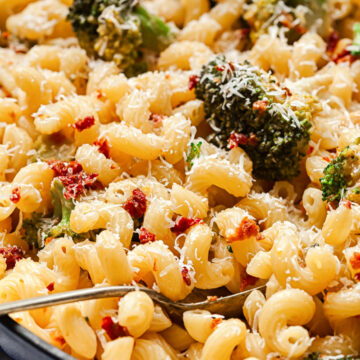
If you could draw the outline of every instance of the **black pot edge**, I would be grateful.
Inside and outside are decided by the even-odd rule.
[[[75,360],[73,357],[65,353],[59,349],[49,344],[16,322],[8,316],[0,316],[0,349],[13,360]]]

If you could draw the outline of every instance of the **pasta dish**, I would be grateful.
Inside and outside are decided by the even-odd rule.
[[[133,285],[138,289],[120,298],[99,299],[10,314],[13,319],[42,339],[78,359],[117,360],[188,360],[358,359],[360,351],[360,0],[0,0],[0,303],[78,289],[116,285]],[[230,294],[252,289],[245,301],[242,318],[230,318],[203,310],[185,311],[181,325],[172,321],[163,309],[141,290],[148,286],[174,301],[181,301],[198,289],[210,291],[209,302],[226,291]]]

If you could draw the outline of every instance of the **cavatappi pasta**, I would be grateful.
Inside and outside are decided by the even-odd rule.
[[[360,0],[193,0],[114,0],[97,20],[100,25],[91,36],[98,38],[93,54],[84,44],[70,18],[69,7],[81,4],[82,0],[0,0],[0,303],[76,289],[117,285],[133,285],[138,289],[120,298],[100,299],[12,314],[13,319],[47,342],[78,359],[115,360],[196,360],[353,359],[360,355],[360,186],[360,126]],[[221,287],[231,294],[264,285],[265,291],[252,290],[245,301],[242,318],[229,318],[203,310],[185,311],[182,324],[173,323],[168,314],[141,289],[148,286],[176,302],[184,299],[196,289],[205,289],[216,297]],[[172,40],[159,50],[144,48],[148,40],[144,36],[140,47],[129,53],[121,42],[132,30],[119,21],[115,40],[105,31],[123,8],[138,9],[139,5],[168,24]],[[305,147],[296,149],[298,173],[283,177],[292,165],[293,148],[285,148],[273,158],[272,151],[309,120]],[[123,65],[129,54],[138,56],[133,74]],[[112,62],[107,58],[109,47],[116,39],[118,48]],[[288,130],[272,125],[275,117],[286,118]],[[206,67],[220,59],[227,64],[216,66],[205,76]],[[247,133],[248,119],[261,122]],[[255,83],[269,79],[271,91]],[[255,154],[262,145],[267,149],[259,160]],[[225,128],[218,127],[223,115],[227,120]],[[206,88],[214,73],[221,75]],[[271,177],[263,176],[270,165]],[[135,35],[129,47],[138,41]],[[100,0],[83,3],[104,3]],[[213,107],[220,95],[222,100]]]

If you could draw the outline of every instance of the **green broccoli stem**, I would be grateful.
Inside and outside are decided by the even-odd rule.
[[[57,237],[64,235],[74,236],[74,232],[70,228],[70,217],[71,213],[75,206],[73,199],[66,199],[64,196],[64,186],[59,179],[54,179],[50,192],[53,199],[54,213],[54,217],[61,219],[59,223],[50,229],[48,236]]]
[[[142,47],[154,51],[159,52],[166,48],[170,43],[172,39],[171,31],[168,25],[162,20],[158,17],[149,13],[145,8],[140,5],[138,5],[134,11],[134,13],[140,21],[141,30],[142,38]]]

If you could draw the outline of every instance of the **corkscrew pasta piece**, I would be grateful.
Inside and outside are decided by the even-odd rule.
[[[173,184],[170,194],[170,200],[172,204],[173,208],[176,213],[186,217],[206,218],[207,213],[209,208],[208,203],[208,199],[197,194],[177,184]]]
[[[27,6],[24,10],[17,14],[9,17],[6,22],[6,29],[20,38],[25,38],[31,40],[39,40],[52,37],[67,37],[72,35],[71,25],[66,21],[66,17],[68,10],[67,6],[60,1],[56,0],[46,0],[42,1],[37,1]]]
[[[136,278],[144,280],[151,288],[155,282],[159,288],[161,293],[174,301],[183,299],[190,293],[194,286],[194,282],[189,275],[191,273],[186,268],[181,266],[171,251],[160,241],[156,241],[142,245],[136,247],[128,253],[128,256],[131,266],[136,269]]]
[[[123,360],[130,360],[134,345],[134,338],[130,337],[131,336],[127,336],[125,337],[120,337],[117,339],[109,342],[105,345],[103,354],[102,355],[101,359],[104,360],[117,360],[119,356],[120,353]]]
[[[105,274],[106,278],[111,285],[117,285],[128,284],[132,282],[133,275],[122,244],[118,236],[114,234],[109,231],[102,231],[97,237],[95,246],[99,260]]]
[[[225,190],[229,193],[235,196],[244,196],[249,192],[252,185],[251,176],[248,171],[244,167],[244,161],[241,157],[238,162],[232,162],[228,160],[214,157],[209,157],[205,158],[201,158],[196,161],[187,175],[186,187],[193,191],[197,192],[201,194],[205,194],[211,185],[215,185]]]
[[[93,105],[91,98],[86,96],[76,96],[72,97],[68,97],[55,103],[47,105],[42,105],[36,114],[33,114],[35,127],[41,134],[52,134],[64,129],[68,126],[77,123],[78,120],[89,119],[88,124],[94,124],[98,121],[98,117]],[[84,130],[88,129],[86,126]]]
[[[352,210],[345,204],[341,204],[338,208],[334,210],[328,211],[324,224],[322,228],[322,234],[324,238],[325,242],[333,246],[341,246],[345,242],[347,238],[350,233],[353,217]]]
[[[236,207],[232,208],[229,208],[218,213],[215,218],[215,221],[220,231],[220,235],[222,235],[231,246],[236,259],[242,266],[246,266],[250,260],[261,248],[259,233],[259,228],[254,220],[245,210]]]
[[[195,287],[202,289],[210,289],[220,287],[228,283],[232,278],[234,271],[231,259],[227,258],[216,258],[211,261],[208,260],[212,237],[211,229],[206,224],[200,224],[192,227],[188,232],[182,251],[183,254],[187,263],[191,264],[195,272]]]
[[[87,202],[81,202],[76,205],[70,216],[70,226],[73,231],[77,233],[81,233],[96,229],[107,229],[119,235],[121,241],[126,248],[129,247],[133,230],[133,221],[129,213],[119,205],[106,203],[98,200],[97,201]]]
[[[60,305],[55,311],[56,322],[62,335],[70,346],[76,353],[85,358],[90,359],[94,357],[96,352],[97,347],[96,334],[83,317],[79,308],[76,304]]]
[[[264,337],[267,345],[274,351],[279,352],[282,356],[298,357],[305,353],[311,343],[308,332],[302,325],[310,321],[314,314],[315,310],[315,304],[311,296],[302,290],[296,289],[288,289],[277,292],[268,299],[262,308],[259,319],[259,329],[260,335]]]
[[[216,360],[220,358],[226,360],[230,359],[231,354],[236,346],[240,345],[245,340],[246,332],[246,327],[244,323],[238,319],[229,319],[220,323],[213,332],[207,339],[204,345],[201,355],[201,360]]]
[[[304,258],[304,264],[301,264],[299,235],[294,225],[284,222],[278,230],[271,253],[271,260],[273,271],[277,279],[282,286],[290,285],[290,286],[302,289],[312,295],[317,294],[327,287],[329,283],[337,276],[338,261],[336,257],[329,248],[322,246],[315,246],[308,249]]]
[[[118,313],[119,324],[127,328],[128,332],[134,337],[137,338],[144,334],[150,327],[151,323],[154,313],[154,306],[153,302],[149,296],[146,293],[139,291],[127,293],[120,301],[119,304],[119,315]]]
[[[103,184],[106,185],[110,184],[114,179],[120,175],[120,167],[112,159],[108,159],[105,155],[99,152],[97,146],[92,146],[88,144],[84,144],[78,148],[76,153],[75,158],[82,166],[85,171],[89,174],[94,173],[98,175],[97,179]]]
[[[124,123],[114,123],[106,126],[100,135],[108,140],[111,147],[126,154],[137,157],[140,159],[149,160],[153,160],[160,156],[165,142],[163,138],[154,134],[145,134],[140,130],[134,127],[130,127]]]
[[[184,325],[186,330],[193,339],[201,343],[205,343],[207,339],[215,329],[218,323],[222,323],[222,317],[213,315],[208,311],[202,310],[190,310],[183,313],[183,319]]]

